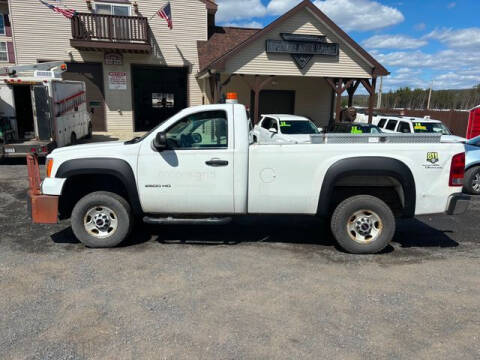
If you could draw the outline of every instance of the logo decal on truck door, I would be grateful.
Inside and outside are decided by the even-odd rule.
[[[439,160],[438,152],[428,152],[427,154],[426,161],[432,163],[432,164],[436,164]]]

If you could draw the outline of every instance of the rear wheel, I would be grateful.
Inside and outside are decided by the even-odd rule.
[[[335,210],[331,219],[331,229],[334,236],[340,246],[348,252],[356,254],[373,254],[381,251],[389,244],[393,237],[395,230],[395,219],[391,210],[387,204],[378,198],[368,195],[357,195],[349,198],[340,203]]]
[[[126,200],[120,196],[114,193],[100,191],[91,193],[80,199],[73,209],[71,217],[72,228],[75,235],[81,242],[90,247],[96,248],[113,247],[121,243],[129,235],[133,222],[130,206]]]
[[[469,169],[465,172],[464,185],[465,190],[470,194],[475,195],[480,195],[480,167],[474,167]]]

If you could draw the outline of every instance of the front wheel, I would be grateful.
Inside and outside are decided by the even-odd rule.
[[[370,254],[377,253],[384,249],[392,240],[395,230],[395,219],[391,210],[387,204],[378,198],[368,195],[358,195],[347,199],[340,203],[335,210],[331,219],[331,230],[336,240],[341,247],[348,252],[356,254]]]
[[[129,235],[133,222],[130,205],[124,198],[114,193],[100,191],[91,193],[80,199],[73,209],[71,217],[71,221],[72,229],[76,237],[84,244],[93,248],[100,248],[113,247],[119,245]]]
[[[480,167],[474,167],[469,169],[465,172],[464,185],[465,191],[472,195],[480,195]]]

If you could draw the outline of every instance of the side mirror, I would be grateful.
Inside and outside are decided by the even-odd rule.
[[[168,148],[167,143],[167,137],[165,132],[158,132],[156,135],[155,139],[153,140],[153,144],[154,148],[160,151],[166,150]]]
[[[269,131],[273,133],[277,133],[277,129],[273,128],[269,128]]]

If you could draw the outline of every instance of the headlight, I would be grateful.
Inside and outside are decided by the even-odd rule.
[[[50,177],[51,175],[52,170],[54,161],[53,160],[52,158],[48,158],[47,160],[46,169],[46,177]]]

